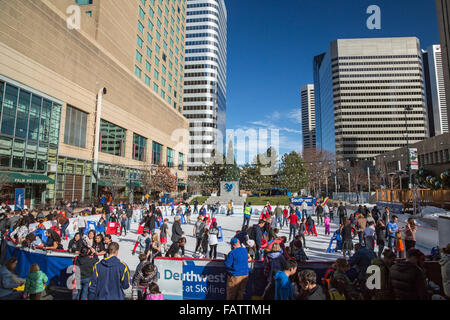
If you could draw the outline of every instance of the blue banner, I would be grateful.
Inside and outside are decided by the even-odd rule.
[[[21,188],[16,188],[15,191],[15,198],[14,209],[17,210],[23,210],[25,205],[25,189]]]
[[[292,203],[296,206],[298,206],[302,205],[304,199],[308,206],[310,206],[315,205],[317,198],[313,197],[303,197],[301,198],[292,198],[290,199]]]
[[[38,264],[41,271],[42,271],[47,275],[50,284],[66,287],[66,282],[70,274],[67,273],[67,268],[73,265],[73,261],[74,255],[62,252],[58,252],[39,250],[34,250],[18,248],[13,245],[8,243],[6,247],[6,260],[10,257],[15,257],[19,260],[15,270],[19,277],[24,278],[28,277],[30,266],[33,264]]]
[[[201,261],[187,260],[183,262],[183,299],[208,300],[222,300],[226,299],[226,270],[223,262],[211,261]]]

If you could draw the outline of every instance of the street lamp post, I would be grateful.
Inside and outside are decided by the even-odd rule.
[[[409,142],[408,130],[407,115],[407,111],[409,111],[413,110],[413,107],[411,106],[406,106],[405,109],[405,120],[406,134],[407,152],[407,159],[409,175],[409,189],[412,189],[412,174],[410,157]]]

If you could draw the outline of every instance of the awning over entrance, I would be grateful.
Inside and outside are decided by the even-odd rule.
[[[126,186],[126,182],[124,181],[116,181],[105,179],[99,179],[98,182],[98,186],[113,187],[124,187]]]
[[[138,181],[132,181],[134,187],[137,188],[142,187],[142,182]],[[126,184],[127,187],[130,187],[130,183],[128,181]]]
[[[34,184],[54,184],[54,180],[50,178],[44,174],[30,173],[8,172],[0,172],[0,181],[2,182],[11,183]]]

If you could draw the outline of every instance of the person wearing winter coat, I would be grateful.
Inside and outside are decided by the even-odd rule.
[[[383,252],[385,246],[386,236],[386,227],[383,220],[381,219],[379,219],[376,225],[375,230],[376,239],[376,243],[378,247],[378,257],[380,258]]]
[[[383,254],[383,258],[378,257],[371,260],[371,265],[377,265],[380,269],[380,287],[372,290],[371,295],[371,300],[392,300],[392,290],[390,286],[390,269],[394,263],[396,258],[395,254],[388,248]]]
[[[0,270],[0,300],[16,300],[22,298],[22,293],[14,290],[16,288],[24,284],[25,280],[17,277],[14,273],[16,267],[18,262],[17,258],[11,257],[6,261],[4,265]]]
[[[404,230],[405,238],[404,236],[405,244],[405,249],[407,252],[410,248],[414,248],[416,243],[416,237],[417,227],[413,218],[412,217],[407,220],[407,224]]]
[[[172,226],[172,234],[171,239],[173,243],[175,243],[182,237],[184,233],[181,226],[181,221],[180,223],[181,218],[179,216],[175,216],[174,219],[175,220]]]
[[[305,252],[301,241],[299,240],[295,240],[293,243],[293,255],[296,261],[304,262],[308,260],[309,260]]]
[[[442,249],[442,253],[441,258],[439,261],[439,263],[441,267],[441,271],[443,286],[443,291],[446,296],[450,299],[450,245],[449,243],[446,247]]]
[[[145,298],[145,294],[148,290],[148,287],[153,283],[157,283],[158,277],[158,270],[157,266],[151,263],[146,263],[141,269],[136,271],[133,277],[132,284],[132,296],[133,300],[136,300]],[[144,287],[143,292],[140,287]]]
[[[316,209],[315,211],[317,216],[317,225],[323,224],[323,220],[324,208],[319,204]]]
[[[274,243],[271,252],[267,254],[264,260],[264,273],[266,277],[266,281],[269,282],[271,281],[273,276],[276,271],[280,270],[284,270],[284,268],[286,264],[286,260],[284,256],[282,255],[280,246],[278,243]]]
[[[252,227],[253,229],[249,231],[249,239],[251,239],[255,241],[256,249],[256,255],[255,260],[260,261],[261,259],[261,249],[263,234],[263,229],[265,225],[265,221],[263,220],[259,220],[258,224],[254,224]]]
[[[292,260],[287,261],[283,270],[278,270],[274,277],[275,289],[274,300],[293,300],[294,298],[293,293],[293,289],[289,277],[297,273],[297,263]]]
[[[341,202],[339,205],[337,212],[337,213],[339,217],[339,223],[340,225],[344,224],[344,218],[347,217],[347,211],[345,207]]]
[[[217,227],[217,222],[213,222],[212,228],[210,228],[209,233],[208,243],[210,248],[209,257],[211,259],[216,259],[217,257],[217,249],[218,241],[219,231]]]
[[[83,246],[83,241],[79,232],[74,235],[74,238],[69,241],[68,247],[67,251],[70,253],[74,253],[78,254],[80,253]]]
[[[381,215],[381,213],[377,206],[375,205],[372,210],[371,214],[376,223],[377,223]]]
[[[323,287],[319,284],[317,284],[317,277],[316,273],[312,270],[303,270],[297,273],[297,286],[299,289],[298,295],[296,295],[296,300],[326,300],[327,298],[326,294]]]
[[[90,251],[87,247],[83,247],[79,255],[75,260],[75,264],[80,270],[80,281],[78,290],[76,295],[73,296],[74,300],[86,300],[88,296],[88,291],[90,279],[93,273],[93,269],[95,265],[99,260],[97,255],[90,255]]]
[[[184,257],[185,253],[185,249],[186,239],[185,237],[180,237],[177,242],[173,242],[168,251],[167,251],[165,256],[168,257]],[[179,253],[180,249],[181,251],[181,256]]]
[[[355,248],[355,252],[353,256],[352,255],[348,261],[348,262],[350,266],[355,266],[358,272],[358,279],[361,281],[365,280],[366,276],[366,272],[368,267],[371,263],[372,259],[375,259],[376,257],[375,253],[371,250],[356,243]]]
[[[394,300],[427,300],[428,296],[426,286],[426,280],[424,271],[422,267],[425,255],[419,249],[412,248],[406,253],[406,261],[398,261],[390,268],[390,284],[393,291]]]
[[[328,215],[325,215],[324,221],[325,231],[325,235],[330,235],[330,219]]]
[[[375,232],[375,225],[374,227],[375,222],[374,221],[370,221],[368,224],[368,225],[364,230],[364,241],[366,245],[366,248],[373,250],[374,250]]]
[[[108,258],[105,258],[95,264],[91,278],[88,291],[88,300],[124,300],[124,290],[128,289],[131,285],[130,278],[130,274],[128,266],[117,258],[119,251],[119,244],[112,242],[108,247]]]
[[[46,274],[42,272],[37,264],[31,264],[29,271],[29,275],[25,283],[24,293],[28,294],[31,300],[40,300],[44,291],[44,285],[48,282],[48,278]]]

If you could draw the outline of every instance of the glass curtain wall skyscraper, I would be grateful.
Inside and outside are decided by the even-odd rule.
[[[226,82],[227,60],[227,13],[224,0],[187,0],[186,38],[184,98],[183,111],[185,116],[190,122],[190,151],[188,159],[188,174],[194,176],[202,173],[202,166],[209,158],[213,150],[223,153],[225,148],[226,110]]]

